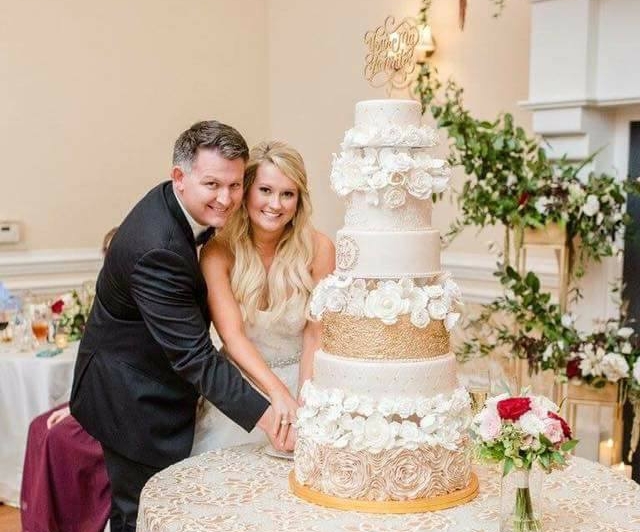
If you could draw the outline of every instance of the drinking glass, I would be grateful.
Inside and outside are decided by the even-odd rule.
[[[491,390],[491,381],[489,369],[481,369],[473,372],[469,377],[467,387],[472,403],[471,407],[474,415],[481,411],[485,404]]]
[[[42,344],[48,341],[51,318],[50,308],[46,305],[37,305],[32,309],[31,324],[31,329],[38,343]]]

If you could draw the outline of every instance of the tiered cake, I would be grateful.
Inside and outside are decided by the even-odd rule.
[[[313,380],[305,382],[302,392],[304,405],[298,412],[298,439],[291,482],[294,492],[303,498],[328,506],[386,512],[422,511],[460,504],[476,496],[477,482],[471,471],[466,432],[470,417],[469,397],[456,378],[456,362],[449,346],[449,331],[458,320],[459,288],[440,267],[440,233],[431,227],[431,197],[447,188],[450,170],[445,161],[429,156],[437,137],[432,129],[421,126],[421,107],[416,101],[376,100],[357,103],[354,128],[346,132],[340,155],[334,158],[331,179],[335,192],[348,198],[344,228],[338,231],[336,246],[337,272],[320,282],[312,295],[311,314],[323,323],[322,346],[315,354]]]

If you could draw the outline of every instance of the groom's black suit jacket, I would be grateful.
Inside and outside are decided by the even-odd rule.
[[[78,353],[71,396],[71,412],[86,430],[103,444],[130,459],[150,466],[165,467],[188,456],[192,448],[197,397],[203,395],[234,421],[247,430],[251,430],[268,406],[268,402],[244,380],[238,370],[212,346],[209,334],[210,319],[207,304],[207,288],[199,268],[193,232],[175,196],[170,181],[153,188],[133,209],[122,223],[111,243],[96,285],[96,295]]]

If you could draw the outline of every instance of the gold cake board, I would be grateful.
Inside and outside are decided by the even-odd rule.
[[[479,486],[477,476],[472,472],[469,486],[454,492],[429,498],[403,501],[374,501],[354,499],[347,499],[328,495],[312,489],[299,483],[296,479],[294,471],[290,471],[289,484],[292,492],[301,499],[319,505],[331,508],[372,513],[390,513],[394,514],[417,513],[440,510],[464,504],[475,498],[478,493]]]

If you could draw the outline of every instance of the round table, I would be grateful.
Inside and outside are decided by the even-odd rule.
[[[182,461],[158,473],[149,480],[141,494],[137,528],[138,532],[303,532],[418,532],[429,531],[452,532],[497,532],[499,528],[499,474],[496,469],[485,467],[475,468],[480,481],[480,494],[472,502],[455,508],[429,513],[402,515],[381,515],[327,509],[304,502],[290,493],[287,478],[293,462],[267,456],[262,446],[246,445],[205,453]],[[548,532],[617,532],[640,531],[640,486],[606,467],[580,458],[573,458],[568,468],[545,477],[542,513],[544,530]]]
[[[75,362],[79,342],[73,342],[57,356],[49,358],[36,358],[36,352],[53,346],[44,346],[38,350],[25,352],[19,351],[17,346],[12,344],[0,344],[0,501],[17,506],[19,498],[25,447],[30,422],[38,415],[68,400],[71,387]]]

